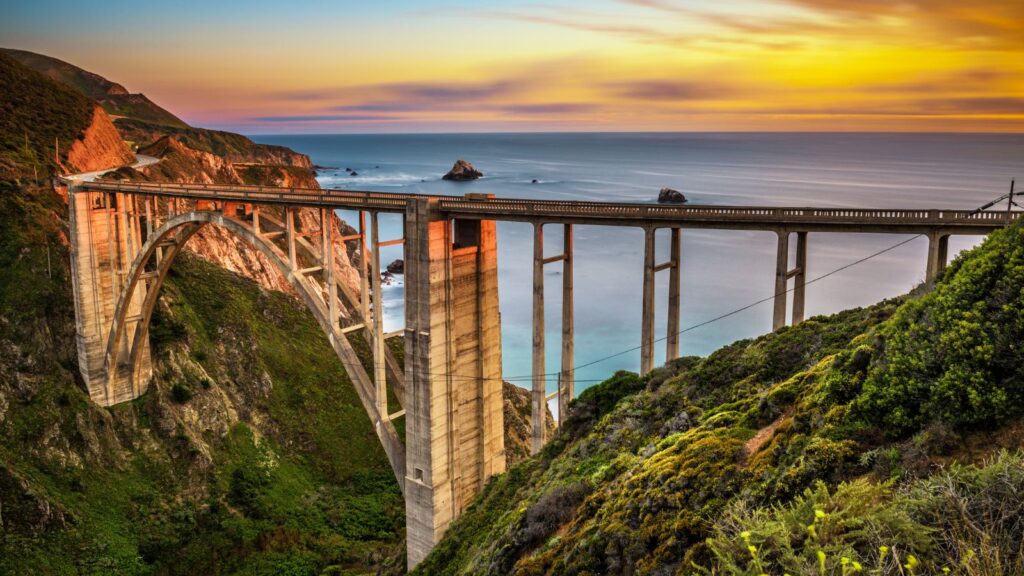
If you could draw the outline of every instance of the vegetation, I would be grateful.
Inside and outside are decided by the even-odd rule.
[[[987,467],[966,466],[1003,447],[1020,448],[1024,384],[1017,367],[1022,362],[1020,309],[1024,308],[1024,230],[1017,226],[991,235],[983,245],[958,258],[934,286],[924,286],[907,297],[806,322],[757,339],[738,342],[704,358],[684,358],[643,377],[624,372],[580,395],[565,425],[543,452],[490,482],[480,499],[456,522],[416,574],[734,574],[942,573],[990,574],[1018,572],[1022,529],[1018,520],[1024,505],[1020,455],[1006,455]]]
[[[66,247],[61,243],[63,203],[51,190],[10,189],[0,195],[0,374],[0,499],[3,503],[0,536],[0,574],[49,573],[116,574],[268,574],[371,573],[400,557],[404,515],[401,494],[369,422],[345,373],[310,314],[290,296],[269,292],[204,261],[186,257],[177,262],[165,291],[165,302],[154,322],[152,344],[158,373],[149,393],[135,402],[103,410],[90,402],[78,377]]]
[[[134,118],[117,119],[115,124],[127,140],[135,141],[142,147],[153,143],[163,136],[174,137],[189,148],[223,157],[230,162],[275,165],[289,165],[301,158],[301,167],[310,168],[307,157],[296,153],[285,147],[272,145],[258,144],[241,134],[188,126],[173,126],[161,125]]]
[[[94,104],[87,98],[65,85],[45,77],[19,63],[5,54],[0,52],[0,181],[26,180],[32,178],[43,180],[58,166],[55,157],[56,146],[61,146],[61,160],[66,159],[67,148],[89,125],[92,119]]]
[[[10,49],[0,49],[2,53],[18,61],[22,64],[48,77],[72,88],[88,98],[97,102],[112,116],[128,117],[159,125],[184,127],[186,124],[168,111],[158,106],[141,94],[129,94],[125,88],[99,75],[54,58],[26,51]]]
[[[821,481],[786,505],[752,508],[742,500],[735,502],[715,525],[707,544],[714,558],[709,574],[752,575],[769,574],[969,574],[1024,574],[1024,523],[1020,522],[1024,514],[1024,455],[1001,453],[983,466],[954,466],[931,477],[913,481],[895,490],[892,482],[876,483],[861,479],[841,484],[832,491]]]

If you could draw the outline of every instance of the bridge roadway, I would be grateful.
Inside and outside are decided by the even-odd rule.
[[[874,209],[701,205],[696,204],[676,205],[550,200],[483,198],[325,189],[282,188],[237,185],[91,182],[87,184],[90,190],[195,199],[397,213],[405,213],[409,200],[417,198],[436,198],[441,212],[452,218],[590,225],[641,227],[650,226],[737,230],[778,230],[788,228],[805,232],[928,233],[940,228],[947,234],[984,235],[1007,224],[1007,211],[989,211],[930,209]],[[1016,211],[1009,218],[1017,218]]]
[[[929,240],[925,277],[931,281],[946,266],[949,235],[984,235],[1013,221],[1022,213],[1008,210],[921,210],[641,204],[493,198],[483,194],[455,196],[224,185],[69,181],[72,258],[80,368],[94,400],[106,406],[144,394],[152,371],[148,343],[148,327],[164,277],[184,243],[204,225],[215,225],[242,239],[275,266],[316,317],[348,373],[392,465],[406,500],[408,561],[411,568],[424,557],[492,475],[505,470],[496,221],[522,221],[533,225],[532,354],[532,452],[538,452],[546,441],[542,416],[547,402],[555,398],[563,416],[574,396],[573,225],[631,226],[644,229],[640,367],[644,374],[654,368],[656,273],[669,273],[665,346],[666,361],[679,357],[682,229],[762,230],[777,233],[773,330],[787,325],[788,292],[792,292],[792,324],[803,321],[809,232],[924,234]],[[403,243],[405,266],[405,370],[388,355],[382,323],[379,248]],[[545,356],[544,266],[560,265],[562,289],[561,354],[556,393],[548,395]],[[360,294],[350,294],[337,275],[333,245],[356,240],[360,247]],[[399,213],[404,217],[404,238],[381,242],[376,231],[378,213]],[[358,233],[340,237],[331,212],[336,209],[358,211]],[[558,225],[564,235],[562,254],[544,255],[544,227]],[[372,375],[366,370],[348,337],[361,333],[373,356]],[[669,260],[656,263],[656,229],[669,228]],[[301,208],[318,211],[319,229],[297,229],[296,214]],[[401,441],[392,421],[405,418],[405,442]],[[389,383],[401,409],[391,414],[388,398]],[[795,262],[791,265],[789,238],[796,234]]]

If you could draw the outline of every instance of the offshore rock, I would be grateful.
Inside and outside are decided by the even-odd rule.
[[[658,203],[681,204],[688,202],[685,196],[677,190],[666,187],[660,190],[658,198]]]
[[[460,159],[455,162],[453,167],[448,173],[443,176],[443,180],[461,181],[474,180],[483,176],[483,173],[477,170],[470,162]]]
[[[392,262],[386,267],[387,272],[395,275],[404,273],[404,260],[400,259],[397,259]]]

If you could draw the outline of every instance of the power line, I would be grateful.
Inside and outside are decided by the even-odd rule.
[[[915,240],[927,234],[919,233],[892,245],[839,267],[805,282],[805,286],[815,283],[906,245]],[[756,301],[709,319],[687,327],[675,334],[680,335],[706,326],[743,312],[787,294],[794,290],[796,286],[760,299]],[[574,373],[580,370],[641,349],[643,345],[638,345],[573,367],[570,372]],[[470,381],[495,380],[494,378],[485,378],[447,373],[427,373],[431,376],[453,378]],[[1010,197],[1010,192],[1000,196],[983,205],[972,210],[970,214],[975,215]],[[505,377],[500,378],[505,381],[532,381],[536,375],[530,374]],[[539,375],[546,379],[561,374],[561,371],[544,373]],[[934,229],[939,231],[947,228],[950,224],[945,224]],[[596,381],[600,382],[604,380],[594,380],[574,379],[575,382]],[[667,335],[653,340],[659,342],[668,339]]]
[[[830,271],[805,282],[805,286],[822,280],[903,246],[925,235],[924,233],[920,233],[895,244]],[[680,331],[675,335],[680,335],[735,315],[794,291],[795,286],[710,319],[688,327]],[[640,349],[642,344],[580,365],[574,366],[572,372],[579,370]],[[1000,196],[993,200],[971,211],[971,215],[977,214],[1008,198],[1012,192]],[[561,372],[544,373],[543,376],[557,375]],[[946,224],[935,229],[940,230],[947,228],[950,224]],[[669,335],[654,340],[660,342],[667,339]],[[524,375],[510,378],[511,379],[527,379]]]

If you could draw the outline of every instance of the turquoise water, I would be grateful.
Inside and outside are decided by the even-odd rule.
[[[309,155],[316,164],[338,168],[320,172],[322,186],[366,190],[446,194],[488,192],[504,197],[653,202],[664,185],[683,191],[692,203],[797,206],[973,209],[1008,191],[1011,178],[1024,176],[1024,135],[830,134],[462,134],[458,135],[309,135],[256,137],[256,141],[285,145]],[[639,345],[643,239],[641,230],[590,226],[576,228],[576,359],[579,366]],[[765,232],[683,230],[682,328],[692,326],[773,294],[776,234]],[[906,292],[924,279],[927,239],[919,238],[897,249],[807,287],[807,316],[865,305]],[[519,223],[498,224],[504,375],[524,385],[530,372],[532,256],[532,226]],[[903,240],[909,236],[820,233],[809,237],[808,275],[813,278]],[[767,303],[682,335],[681,353],[704,355],[725,344],[771,330],[771,303]],[[560,343],[560,265],[546,266],[547,372],[558,371]],[[639,351],[632,351],[578,370],[578,391],[620,369],[639,369]],[[479,181],[460,183],[440,180],[457,158],[465,158],[486,174]],[[402,327],[402,287],[398,283],[385,290],[387,330]],[[664,337],[667,275],[658,274],[657,338]],[[545,226],[546,254],[560,254],[561,226]],[[382,216],[382,239],[401,236],[401,220],[397,216]],[[952,237],[950,255],[981,240],[977,237]],[[659,233],[659,262],[667,257],[667,230]],[[381,251],[384,263],[401,257],[400,246]],[[658,342],[657,361],[664,359],[664,345]],[[345,167],[356,170],[359,176],[349,176]],[[354,222],[352,213],[340,216]]]

